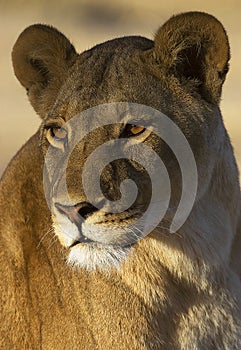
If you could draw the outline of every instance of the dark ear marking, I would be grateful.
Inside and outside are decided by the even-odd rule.
[[[43,61],[44,60],[31,58],[29,60],[30,65],[41,75],[42,79],[42,85],[44,89],[48,84],[49,82],[49,77],[50,73]]]
[[[228,73],[229,69],[229,63],[227,63],[222,71],[218,71],[219,78],[224,81],[227,73]]]

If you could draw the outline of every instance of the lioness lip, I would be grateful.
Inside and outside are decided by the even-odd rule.
[[[73,243],[70,247],[71,248],[81,243],[94,243],[94,241],[90,239],[83,235],[81,235],[81,237]]]

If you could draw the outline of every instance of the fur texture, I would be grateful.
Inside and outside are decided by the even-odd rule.
[[[224,28],[213,16],[203,13],[191,12],[172,17],[158,30],[154,41],[139,37],[127,37],[109,41],[79,55],[68,40],[53,27],[42,25],[29,26],[19,37],[13,49],[13,63],[15,74],[27,91],[31,105],[43,119],[40,130],[29,140],[12,160],[0,182],[0,280],[0,349],[38,349],[161,350],[208,350],[221,349],[237,350],[241,348],[241,274],[240,251],[241,246],[240,191],[237,168],[229,138],[223,124],[218,104],[221,96],[221,88],[228,70],[229,44]],[[176,207],[180,196],[180,175],[175,157],[165,143],[150,134],[144,137],[144,142],[154,149],[165,163],[172,180],[172,196],[169,210],[165,218],[153,232],[130,247],[114,247],[119,242],[118,227],[132,220],[132,213],[106,215],[99,211],[90,216],[106,233],[110,232],[113,242],[105,246],[107,236],[94,232],[99,243],[82,243],[71,247],[78,237],[77,226],[58,210],[51,216],[43,191],[43,165],[50,138],[47,130],[53,124],[59,127],[78,113],[92,106],[113,101],[131,101],[154,107],[169,116],[183,131],[195,155],[199,178],[197,197],[190,216],[178,232],[170,234],[168,230],[172,209]],[[67,170],[68,191],[75,203],[85,203],[86,199],[79,178],[86,158],[99,145],[113,138],[118,138],[123,130],[120,125],[111,129],[101,128],[78,144],[71,155]],[[143,211],[150,195],[150,184],[144,172],[136,165],[124,160],[120,160],[104,169],[101,187],[110,199],[118,200],[120,182],[129,177],[134,177],[140,190],[135,215]],[[61,198],[62,205],[67,205],[66,198]]]

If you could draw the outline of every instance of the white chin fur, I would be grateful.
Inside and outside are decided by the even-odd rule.
[[[77,245],[71,249],[67,261],[67,263],[77,268],[83,268],[88,271],[104,270],[107,271],[111,269],[119,269],[120,265],[126,258],[131,248],[104,246],[94,243],[91,244],[81,244]]]

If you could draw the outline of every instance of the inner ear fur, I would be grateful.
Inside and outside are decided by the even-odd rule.
[[[28,27],[20,34],[12,50],[12,59],[14,71],[17,78],[27,91],[31,103],[36,112],[42,117],[46,116],[55,101],[59,90],[64,81],[66,75],[69,69],[73,64],[77,56],[75,49],[68,39],[56,29],[47,25],[36,24]]]
[[[214,103],[218,103],[221,95],[221,89],[228,70],[228,62],[230,58],[230,51],[228,39],[225,29],[219,21],[214,17],[208,14],[200,12],[188,12],[170,18],[158,31],[155,37],[154,44],[154,54],[157,60],[162,64],[170,71],[180,77],[184,77],[188,79],[193,79],[199,87],[199,91],[203,98]]]

